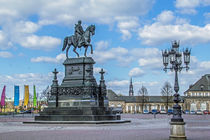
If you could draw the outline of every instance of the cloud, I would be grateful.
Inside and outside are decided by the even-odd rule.
[[[49,36],[38,36],[34,34],[42,27],[40,25],[30,21],[25,21],[21,20],[19,21],[8,22],[8,24],[2,25],[2,31],[0,31],[0,48],[3,49],[8,49],[15,46],[12,44],[19,44],[23,47],[31,49],[44,50],[51,50],[57,46],[61,44],[61,40],[57,38]]]
[[[0,51],[0,57],[5,58],[9,58],[13,57],[12,53],[5,51]]]
[[[94,60],[98,63],[104,63],[111,60],[116,60],[120,62],[121,65],[126,64],[130,62],[131,61],[131,57],[129,57],[129,56],[125,58],[125,55],[126,57],[129,51],[125,48],[121,47],[112,48],[108,49],[110,47],[108,47],[109,45],[107,41],[100,41],[96,43],[97,45],[96,44],[96,49],[93,55]],[[104,46],[106,47],[103,47]]]
[[[56,47],[61,44],[61,40],[60,39],[48,36],[42,36],[30,35],[32,36],[28,36],[22,39],[20,43],[23,47],[32,49],[36,49],[51,50],[51,49]]]
[[[125,48],[121,47],[109,47],[109,45],[107,41],[101,41],[98,43],[95,44],[101,44],[99,45],[100,46],[96,45],[96,49],[93,55],[94,60],[98,63],[102,64],[108,61],[117,61],[117,64],[121,66],[126,66],[130,65],[133,61],[138,60],[140,61],[140,66],[147,67],[150,65],[150,68],[159,68],[162,63],[162,61],[159,65],[157,62],[158,59],[162,60],[161,55],[161,51],[157,48],[133,48],[129,50]],[[152,63],[151,65],[149,64],[143,64],[143,60],[148,61],[151,59],[155,61],[153,62],[152,60],[150,63]],[[144,63],[149,63],[149,62],[146,62]],[[104,46],[106,47],[101,47]],[[101,48],[103,49],[98,49]],[[159,60],[158,62],[160,62]]]
[[[154,0],[144,0],[140,1],[136,0],[132,1],[133,2],[122,0],[114,0],[116,1],[108,0],[103,0],[97,1],[89,0],[85,2],[81,0],[77,0],[67,1],[59,0],[61,1],[53,1],[55,2],[50,1],[50,3],[44,3],[39,13],[40,17],[40,23],[45,24],[54,23],[52,24],[59,23],[72,24],[77,20],[79,19],[83,19],[87,21],[97,22],[101,23],[108,24],[112,23],[115,19],[115,17],[122,16],[138,16],[145,15],[151,8],[154,3]],[[62,9],[59,8],[62,7]]]
[[[106,50],[107,49],[109,44],[108,43],[107,41],[102,41],[104,40],[97,42],[95,43],[95,47],[96,45],[95,50],[101,51],[102,50]]]
[[[65,58],[66,60],[66,55],[61,53],[62,54],[57,55],[55,58],[51,57],[41,56],[35,58],[31,58],[31,62],[40,62],[55,63],[60,63],[64,62]]]
[[[204,43],[208,43],[210,42],[210,38],[207,37],[210,36],[210,24],[208,24],[203,27],[188,24],[178,25],[163,25],[156,23],[151,24],[153,25],[146,25],[141,29],[139,31],[139,37],[143,40],[143,44],[150,45],[159,45],[164,43],[165,42],[169,42],[172,40],[181,40],[181,43],[186,44],[192,44],[192,45]]]
[[[153,66],[160,68],[162,65],[162,63],[161,59],[162,61],[161,57],[157,58],[141,58],[138,60],[139,66],[150,67],[155,67]]]
[[[16,23],[14,28],[13,31],[17,33],[33,33],[37,31],[40,27],[40,25],[30,21],[20,21]]]
[[[134,48],[130,50],[130,54],[133,56],[138,57],[136,58],[153,57],[158,56],[162,53],[161,52],[158,48]]]
[[[175,6],[178,10],[180,13],[185,14],[195,14],[197,13],[196,8],[200,6],[208,6],[210,5],[210,1],[208,0],[176,0],[175,2]]]
[[[106,84],[111,87],[116,86],[120,86],[118,87],[124,86],[128,86],[129,85],[129,81],[127,80],[123,80],[119,81],[115,80],[114,81],[110,81]]]
[[[163,11],[162,13],[157,16],[157,22],[159,22],[163,24],[168,24],[172,22],[175,18],[175,17],[172,11]]]
[[[200,67],[205,69],[209,69],[210,71],[210,61],[203,61],[200,63]]]
[[[129,73],[129,76],[132,77],[139,77],[143,75],[144,73],[144,71],[137,67],[136,67],[132,69],[131,69]]]
[[[200,1],[198,0],[176,0],[175,5],[176,9],[177,7],[181,13],[186,14],[195,14],[198,12],[194,9],[200,5]]]
[[[138,26],[139,26],[139,22],[137,17],[117,17],[115,18],[119,21],[118,22],[117,26],[122,34],[122,39],[125,40],[130,39],[132,36],[131,32],[135,32],[136,31]]]
[[[199,6],[200,2],[199,0],[176,0],[175,4],[176,8],[194,8],[198,6]]]
[[[138,24],[138,17],[146,14],[151,8],[156,0],[134,0],[131,2],[127,0],[114,0],[116,1],[108,0],[102,0],[98,1],[94,0],[89,0],[85,1],[79,0],[73,0],[69,1],[63,0],[53,1],[49,0],[45,0],[27,1],[25,0],[21,1],[10,0],[6,1],[0,1],[0,18],[5,20],[0,20],[0,27],[7,28],[4,32],[9,35],[7,36],[7,40],[11,40],[9,38],[16,35],[15,39],[11,39],[12,43],[13,44],[17,43],[24,44],[20,38],[30,38],[33,36],[39,36],[35,34],[37,30],[44,26],[51,24],[56,25],[60,24],[61,25],[70,26],[74,25],[77,20],[81,19],[86,22],[97,23],[104,24],[113,25],[113,23],[117,23],[119,31],[123,34],[123,39],[129,39],[131,36],[131,32],[133,32]],[[36,23],[31,21],[26,20],[32,16],[38,17]],[[21,34],[15,34],[15,30],[19,30]],[[38,38],[46,38],[44,36]],[[28,47],[30,45],[24,45]],[[47,49],[50,47],[48,45]],[[24,36],[22,35],[24,32]],[[28,35],[25,34],[28,33]]]

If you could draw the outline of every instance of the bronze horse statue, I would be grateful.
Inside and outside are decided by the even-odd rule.
[[[65,37],[62,50],[63,52],[66,48],[66,56],[68,59],[68,51],[72,45],[74,48],[73,50],[77,55],[79,58],[79,55],[77,51],[76,50],[77,48],[81,48],[82,46],[86,49],[85,50],[84,56],[86,57],[86,54],[88,46],[92,47],[91,48],[91,54],[93,54],[93,51],[92,44],[90,44],[91,40],[91,36],[95,34],[95,25],[90,25],[90,27],[89,25],[82,36],[83,38],[82,42],[78,42],[77,37],[76,39],[75,35]],[[77,45],[81,44],[80,45],[80,46]]]

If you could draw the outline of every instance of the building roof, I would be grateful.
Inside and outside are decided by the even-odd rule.
[[[127,103],[137,103],[137,102],[139,103],[143,101],[143,97],[141,96],[120,96],[115,93],[115,92],[109,89],[107,93],[108,100],[111,101],[123,101]],[[145,96],[146,100],[146,102],[153,103],[161,103],[166,102],[166,96]],[[172,101],[173,103],[173,98],[169,98],[171,103]],[[182,95],[181,97],[182,101],[184,98]]]
[[[189,89],[186,91],[184,92],[195,91],[210,91],[210,74],[207,74],[203,76],[197,81],[192,85],[190,85]]]

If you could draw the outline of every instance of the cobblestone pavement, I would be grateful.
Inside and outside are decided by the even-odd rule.
[[[152,114],[123,114],[121,119],[129,120],[133,121],[131,123],[119,124],[99,124],[95,125],[91,124],[86,125],[66,124],[61,125],[31,124],[22,124],[22,121],[33,121],[33,116],[28,115],[24,116],[11,116],[7,117],[3,116],[0,117],[0,140],[167,140],[169,136],[169,131],[170,127],[169,123],[172,116],[158,114],[155,119]],[[189,140],[210,140],[210,115],[182,115],[186,123],[186,135]]]

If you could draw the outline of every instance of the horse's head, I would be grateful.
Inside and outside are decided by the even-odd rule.
[[[91,25],[90,30],[90,31],[92,34],[93,36],[95,33],[95,25]]]
[[[88,26],[85,32],[90,32],[93,36],[95,33],[95,25],[91,25],[89,26]]]

